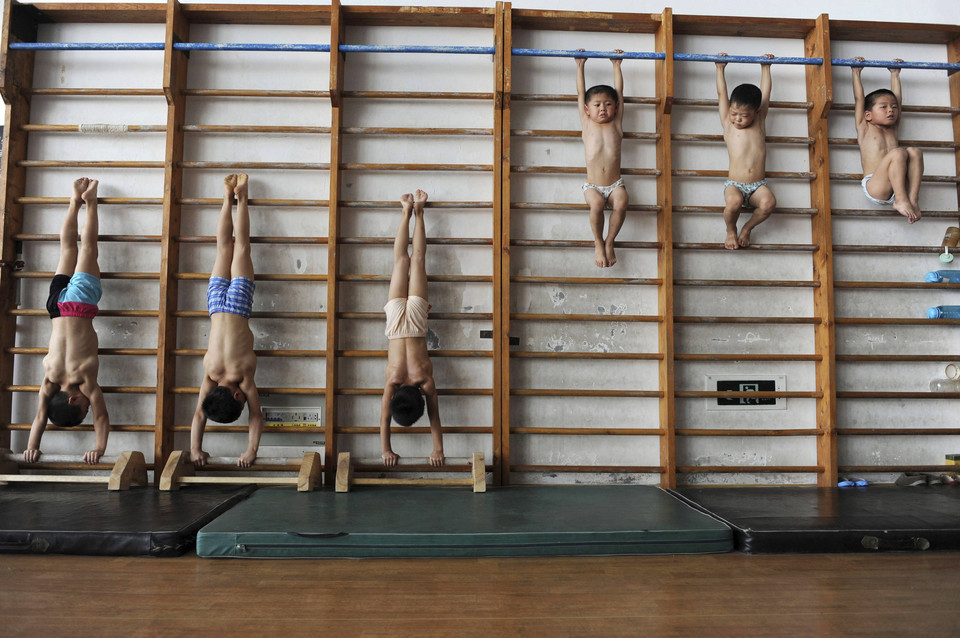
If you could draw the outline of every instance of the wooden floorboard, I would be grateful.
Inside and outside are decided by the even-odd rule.
[[[716,555],[482,559],[247,560],[183,557],[171,559],[0,555],[0,635],[7,636],[213,636],[507,636],[909,636],[957,636],[960,632],[960,552],[750,556],[738,553]]]

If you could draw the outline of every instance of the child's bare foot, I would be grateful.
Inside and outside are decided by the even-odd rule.
[[[414,209],[416,213],[422,213],[425,204],[428,198],[428,194],[422,190],[418,189],[415,193],[414,200]]]
[[[224,178],[225,196],[232,199],[234,191],[237,185],[238,178],[237,174],[230,174]]]
[[[604,244],[597,242],[595,244],[595,253],[594,257],[595,261],[595,265],[599,268],[604,268],[609,265],[607,261],[606,250]]]
[[[408,193],[401,196],[400,200],[404,214],[410,214],[412,210],[413,204],[413,194]]]
[[[611,267],[617,263],[617,259],[615,254],[613,241],[609,241],[605,244],[605,248],[606,262],[608,267]]]
[[[917,221],[922,217],[922,212],[919,206],[918,201],[911,200],[911,205],[914,211]]]
[[[915,213],[913,208],[908,201],[901,200],[896,198],[893,204],[893,209],[902,215],[906,217],[909,223],[915,223],[920,217]]]
[[[73,199],[77,200],[82,199],[83,194],[86,190],[89,184],[89,178],[84,177],[78,179],[74,181],[73,186]]]
[[[725,243],[724,241],[725,248],[733,250],[740,247],[736,229],[729,229],[728,227],[726,234]]]
[[[241,173],[236,175],[236,185],[234,189],[234,194],[239,198],[246,198],[248,194],[248,174]]]
[[[741,231],[738,240],[738,245],[745,248],[750,246],[751,228],[744,227]]]
[[[86,188],[81,192],[81,197],[86,204],[96,203],[97,197],[98,180],[83,178],[86,182]]]

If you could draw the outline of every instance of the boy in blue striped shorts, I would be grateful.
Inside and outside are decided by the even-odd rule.
[[[231,174],[224,179],[225,193],[217,229],[217,254],[209,282],[207,300],[211,324],[207,351],[203,360],[204,375],[191,428],[191,461],[199,468],[205,464],[209,455],[202,450],[202,441],[207,418],[223,423],[232,423],[240,417],[245,403],[249,405],[248,446],[236,463],[241,467],[249,467],[256,457],[263,426],[263,418],[255,379],[256,363],[253,334],[249,327],[255,284],[249,237],[248,178],[246,174]],[[235,195],[237,203],[236,224],[232,217],[232,203]]]

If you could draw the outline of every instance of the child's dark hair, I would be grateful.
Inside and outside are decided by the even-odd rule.
[[[612,87],[608,85],[596,85],[591,87],[585,92],[584,100],[587,104],[595,95],[605,95],[611,98],[616,102],[619,102],[619,97],[617,91]]]
[[[201,405],[202,411],[209,418],[220,423],[231,423],[237,420],[243,411],[244,404],[234,399],[233,394],[229,388],[221,386],[217,386],[206,395]]]
[[[751,84],[741,84],[734,89],[729,100],[731,104],[747,107],[755,110],[760,108],[762,100],[762,92],[758,86]]]
[[[47,415],[50,422],[59,427],[69,428],[79,425],[84,419],[87,411],[69,403],[69,395],[63,391],[59,391],[49,399],[47,407]]]
[[[409,426],[416,422],[422,415],[424,411],[424,399],[418,387],[410,385],[401,385],[395,392],[390,401],[390,412],[393,419],[399,426]]]
[[[887,95],[892,96],[896,101],[896,94],[889,89],[881,88],[871,92],[864,97],[864,107],[867,111],[871,110],[875,102],[881,97]]]

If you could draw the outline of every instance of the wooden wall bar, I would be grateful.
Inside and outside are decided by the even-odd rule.
[[[677,436],[809,436],[816,439],[817,466],[710,466],[714,472],[807,472],[822,486],[835,485],[839,473],[837,399],[904,394],[837,392],[837,362],[856,364],[858,355],[837,355],[836,325],[872,321],[865,318],[835,316],[835,288],[870,288],[872,282],[835,282],[833,259],[835,252],[925,253],[934,247],[833,245],[833,216],[872,216],[873,212],[832,210],[830,180],[849,180],[851,175],[831,174],[829,145],[850,146],[851,139],[828,139],[827,119],[832,110],[849,110],[849,105],[834,105],[831,41],[858,40],[945,45],[949,62],[960,62],[960,26],[830,21],[826,14],[810,20],[674,15],[670,9],[654,14],[514,10],[509,2],[498,2],[495,9],[416,7],[400,12],[394,7],[284,5],[204,5],[168,0],[166,7],[148,4],[26,4],[5,0],[0,89],[6,105],[1,176],[3,192],[0,240],[0,447],[9,447],[11,429],[28,430],[29,424],[12,424],[12,394],[35,386],[13,385],[16,357],[43,355],[45,343],[15,347],[18,317],[41,316],[42,310],[15,307],[18,280],[46,276],[43,272],[14,273],[20,242],[53,241],[53,237],[22,234],[25,204],[61,204],[61,198],[26,198],[24,193],[28,166],[67,165],[63,162],[26,161],[30,131],[72,131],[75,127],[31,124],[31,96],[38,93],[72,95],[160,95],[160,90],[84,89],[33,90],[34,52],[9,49],[9,42],[35,42],[40,23],[166,23],[162,93],[167,103],[162,236],[104,236],[103,241],[160,242],[160,272],[138,275],[160,279],[157,349],[103,349],[114,356],[157,356],[157,388],[109,388],[114,391],[156,393],[156,424],[117,425],[116,430],[154,430],[156,463],[163,463],[175,446],[175,396],[196,389],[175,387],[177,357],[188,356],[192,366],[203,351],[178,347],[178,320],[204,314],[178,308],[179,281],[194,275],[180,272],[180,243],[206,243],[210,238],[181,236],[181,208],[186,204],[212,204],[218,200],[183,198],[183,168],[211,167],[211,163],[184,163],[185,97],[192,95],[276,96],[284,92],[187,89],[188,53],[172,49],[175,41],[189,41],[190,24],[330,25],[330,91],[299,92],[306,97],[331,99],[331,125],[267,132],[329,134],[330,164],[298,167],[329,171],[329,200],[250,201],[254,205],[328,207],[328,237],[302,240],[327,245],[327,274],[311,278],[326,285],[326,313],[267,313],[290,318],[309,315],[326,323],[326,350],[262,352],[262,356],[325,357],[324,388],[269,388],[279,394],[321,392],[325,402],[325,476],[332,483],[339,433],[375,435],[374,428],[339,421],[338,395],[365,394],[365,389],[341,387],[337,374],[339,357],[382,357],[380,351],[350,351],[341,349],[342,321],[373,318],[377,313],[340,312],[340,283],[383,280],[382,276],[341,273],[340,258],[343,244],[384,243],[376,238],[341,237],[341,218],[350,206],[393,207],[393,202],[341,202],[342,171],[363,169],[363,165],[343,163],[344,135],[493,135],[493,163],[434,168],[491,172],[493,239],[467,242],[456,238],[430,238],[433,243],[489,246],[493,256],[493,276],[445,278],[437,272],[430,281],[489,283],[493,291],[493,314],[440,313],[436,320],[490,319],[494,335],[492,352],[493,388],[449,388],[438,378],[442,395],[492,396],[492,429],[478,428],[469,423],[450,424],[451,433],[491,432],[493,483],[510,484],[512,472],[622,472],[655,475],[663,487],[676,486],[680,475],[705,470],[677,463]],[[656,250],[657,278],[628,273],[619,279],[513,275],[510,249],[579,248],[583,242],[511,237],[511,215],[542,210],[586,209],[579,205],[511,201],[511,173],[580,174],[580,168],[520,166],[511,156],[511,137],[574,138],[574,131],[511,130],[512,100],[569,101],[569,96],[513,95],[513,37],[519,29],[654,35],[655,49],[666,56],[655,63],[656,95],[630,97],[631,108],[655,108],[656,131],[629,131],[626,137],[656,145],[656,167],[626,167],[623,173],[656,179],[656,206],[632,204],[629,214],[657,214],[656,242],[623,242],[623,250]],[[719,142],[719,136],[674,133],[671,122],[674,106],[704,106],[711,102],[674,98],[674,35],[778,38],[803,40],[804,56],[824,58],[824,65],[806,67],[806,102],[773,105],[807,111],[807,137],[773,138],[770,142],[809,146],[808,171],[770,175],[809,181],[811,207],[777,211],[811,217],[811,244],[757,244],[758,251],[810,252],[813,268],[811,282],[675,279],[676,251],[719,250],[718,244],[678,242],[674,238],[674,214],[701,213],[716,207],[674,207],[673,182],[676,177],[715,177],[722,172],[674,169],[671,153],[674,142]],[[812,326],[815,342],[815,355],[742,355],[745,361],[806,361],[816,369],[815,392],[780,392],[777,396],[802,396],[816,400],[816,421],[796,430],[773,428],[747,430],[691,429],[675,423],[677,398],[712,396],[707,392],[675,389],[676,362],[730,361],[730,356],[674,352],[676,325],[746,322]],[[533,465],[511,461],[511,452],[526,436],[589,435],[590,428],[545,428],[511,423],[511,396],[602,396],[602,392],[559,388],[540,390],[512,387],[511,360],[554,361],[589,358],[657,362],[659,388],[612,392],[617,396],[658,401],[659,421],[657,428],[597,429],[597,436],[658,436],[660,465]],[[346,41],[347,25],[489,28],[495,49],[493,94],[399,94],[343,90],[348,64],[338,46]],[[657,322],[657,352],[607,354],[510,351],[511,324],[517,333],[523,321],[609,320],[602,316],[511,313],[516,286],[548,283],[657,286],[658,314],[618,317],[634,326]],[[364,97],[430,99],[493,99],[493,128],[448,130],[344,128],[343,100]],[[814,302],[813,317],[677,317],[673,287],[742,286],[760,294],[773,287],[810,287]],[[950,114],[954,141],[917,141],[919,146],[954,149],[956,170],[960,175],[960,72],[948,78],[951,108],[921,109]],[[103,198],[103,204],[160,204],[156,199]],[[377,170],[423,170],[423,166],[375,164]],[[259,237],[253,241],[270,244],[297,243],[289,237]],[[955,183],[960,201],[960,182],[954,176],[927,176],[930,181]],[[440,206],[485,207],[491,203],[447,201]],[[932,211],[929,216],[959,219],[956,210]],[[931,356],[917,354],[885,360],[930,361]],[[443,350],[435,356],[462,357],[476,353]],[[107,311],[104,315],[148,316],[139,311]],[[848,429],[839,424],[839,434],[866,434],[868,430]],[[290,281],[298,278],[266,275],[265,280]],[[905,326],[913,320],[893,319],[884,322]],[[917,427],[896,433],[920,435]],[[136,273],[112,273],[127,279]],[[892,281],[888,287],[910,288]]]

